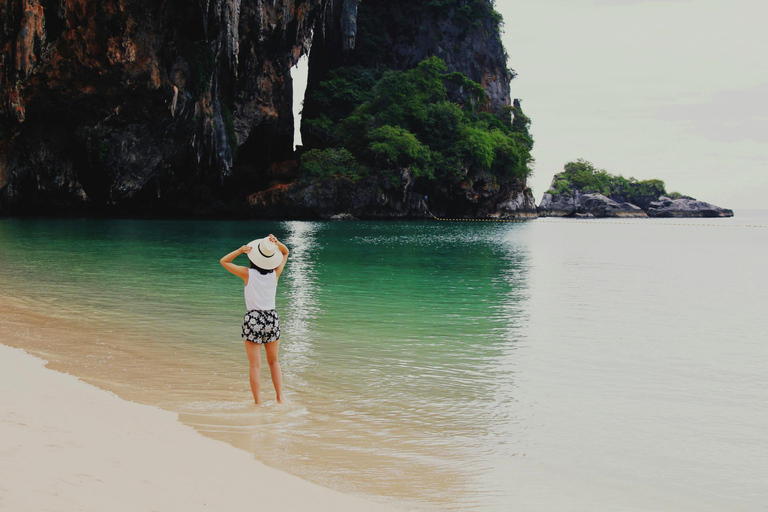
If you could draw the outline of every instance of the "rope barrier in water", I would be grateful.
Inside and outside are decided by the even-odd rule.
[[[545,220],[546,218],[511,219],[493,218],[443,218],[435,216],[428,208],[427,211],[433,220],[447,222],[487,222],[510,223],[522,223],[534,221],[537,223],[561,223],[554,220]],[[732,224],[690,223],[684,223],[662,222],[654,221],[653,225],[696,227],[737,227],[760,228],[768,228],[768,225],[744,224],[740,224],[736,225]],[[636,225],[636,223],[624,221],[599,219],[576,219],[568,218],[567,223],[584,223],[588,224],[598,220],[600,224],[613,224]]]

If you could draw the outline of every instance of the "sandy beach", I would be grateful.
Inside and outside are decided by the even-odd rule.
[[[129,402],[69,375],[46,368],[45,361],[16,348],[0,345],[0,510],[17,511],[121,511],[157,511],[240,510],[248,508],[281,510],[385,511],[393,508],[325,488],[263,465],[246,452],[222,442],[205,437],[178,421],[176,414],[150,406]]]

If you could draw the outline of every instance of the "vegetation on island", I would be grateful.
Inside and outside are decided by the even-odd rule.
[[[598,193],[608,197],[619,198],[632,203],[642,203],[650,198],[654,200],[663,195],[667,196],[673,199],[688,197],[676,192],[667,193],[664,181],[657,179],[637,180],[633,177],[626,178],[621,175],[613,175],[602,169],[598,169],[589,161],[582,159],[565,163],[563,172],[559,173],[547,193],[554,195],[571,196],[574,190],[578,190],[583,193]]]
[[[530,121],[518,107],[505,107],[499,112],[486,111],[488,99],[482,86],[458,72],[449,72],[441,58],[430,57],[408,71],[379,70],[356,67],[342,67],[331,72],[328,80],[322,82],[314,93],[313,99],[323,106],[323,113],[317,117],[303,120],[305,127],[320,146],[305,152],[301,158],[301,172],[310,177],[359,179],[371,174],[396,178],[399,169],[408,167],[416,178],[457,182],[467,178],[499,183],[525,179],[531,172],[533,139],[528,132]]]

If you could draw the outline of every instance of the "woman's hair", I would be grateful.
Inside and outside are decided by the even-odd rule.
[[[263,269],[254,264],[251,260],[250,262],[250,268],[258,270],[262,275],[265,275],[274,272],[274,269]]]

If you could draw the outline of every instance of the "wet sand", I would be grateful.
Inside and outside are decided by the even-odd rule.
[[[130,402],[69,375],[46,368],[45,361],[19,349],[0,344],[0,498],[0,509],[17,511],[122,510],[235,510],[248,506],[285,511],[310,509],[318,511],[394,510],[388,507],[319,486],[260,463],[250,454],[219,441],[205,437],[178,421],[177,414],[146,405]]]

